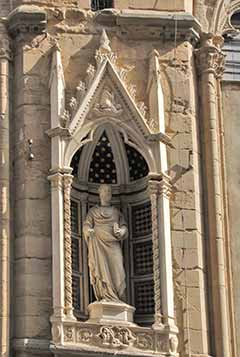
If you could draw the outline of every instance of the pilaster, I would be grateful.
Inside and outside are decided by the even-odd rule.
[[[212,322],[214,347],[216,351],[216,355],[220,357],[226,357],[231,355],[229,319],[229,313],[227,297],[227,290],[228,288],[226,278],[225,242],[224,231],[224,215],[222,202],[223,198],[222,187],[222,169],[221,167],[219,117],[217,89],[218,83],[223,73],[224,67],[224,55],[221,50],[223,39],[220,37],[214,37],[210,34],[204,34],[202,40],[202,45],[195,53],[198,72],[201,83],[200,91],[202,120],[203,132],[203,148],[205,169],[204,181],[206,196],[206,210],[207,214],[205,217],[206,228],[208,236],[208,240],[210,276],[211,298],[213,314]]]
[[[9,109],[9,64],[11,57],[10,43],[4,27],[1,23],[0,25],[0,356],[9,356],[10,332],[10,234],[11,236],[10,227],[10,138]]]
[[[171,232],[170,227],[170,203],[169,203],[172,187],[170,179],[167,175],[162,174],[160,175],[153,175],[149,177],[149,191],[152,207],[152,228],[153,232],[152,236],[153,242],[154,268],[155,307],[155,322],[153,326],[154,329],[164,329],[173,334],[175,340],[177,340],[177,336],[178,330],[175,324],[174,309],[174,290],[173,285],[172,262]]]
[[[60,173],[56,173],[47,177],[51,183],[51,202],[52,214],[51,212],[52,220],[52,249],[55,253],[52,258],[53,286],[53,318],[63,318],[65,314],[64,307],[65,306],[64,301],[64,225],[63,204],[64,200],[63,195],[63,175]]]

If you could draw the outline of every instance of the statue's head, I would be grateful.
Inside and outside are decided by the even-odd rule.
[[[101,204],[104,205],[109,204],[111,202],[112,194],[112,190],[111,185],[105,184],[101,184],[99,188],[99,193]]]

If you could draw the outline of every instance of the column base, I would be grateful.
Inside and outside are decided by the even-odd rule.
[[[133,317],[135,310],[135,308],[129,305],[122,302],[113,302],[103,301],[99,301],[93,303],[88,306],[89,316],[90,317],[88,321],[89,323],[108,324],[120,324],[135,325],[133,321]]]

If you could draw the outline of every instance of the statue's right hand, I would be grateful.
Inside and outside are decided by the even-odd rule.
[[[88,238],[92,238],[90,239],[94,238],[94,229],[90,228],[88,230]]]

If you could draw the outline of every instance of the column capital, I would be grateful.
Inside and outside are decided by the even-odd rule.
[[[151,174],[149,175],[148,188],[150,194],[164,195],[165,196],[168,198],[170,198],[172,191],[172,185],[170,177],[168,175],[161,173],[163,174]]]
[[[64,174],[63,177],[64,188],[67,189],[67,188],[71,188],[72,183],[73,179],[74,176],[70,174]]]
[[[201,43],[202,45],[200,48],[195,50],[197,69],[200,76],[204,73],[212,73],[217,78],[221,78],[223,74],[225,66],[225,56],[221,49],[223,44],[224,40],[222,36],[214,36],[211,34],[203,34]]]
[[[48,179],[51,183],[52,188],[62,188],[63,186],[63,175],[60,173],[55,173],[51,175],[50,175],[47,177]]]

